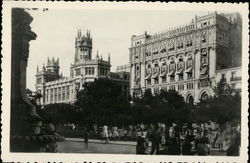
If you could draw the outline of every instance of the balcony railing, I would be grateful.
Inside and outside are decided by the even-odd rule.
[[[232,77],[231,76],[230,81],[237,81],[242,80],[242,77]]]

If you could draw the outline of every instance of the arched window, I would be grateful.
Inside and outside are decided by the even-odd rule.
[[[209,97],[207,93],[205,92],[203,93],[202,93],[201,97],[201,101],[205,101],[209,99]]]
[[[186,101],[186,102],[190,104],[194,104],[194,99],[192,95],[188,95]]]
[[[151,75],[151,66],[152,65],[148,64],[146,69],[146,73],[147,75]]]
[[[208,59],[207,50],[205,49],[203,49],[201,53],[201,64],[204,65],[202,64],[207,64],[208,63]]]

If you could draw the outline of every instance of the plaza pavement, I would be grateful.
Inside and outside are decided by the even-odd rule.
[[[88,149],[84,149],[84,139],[82,138],[66,138],[66,140],[58,143],[58,153],[93,153],[112,154],[135,154],[136,152],[136,142],[134,141],[109,141],[109,143],[108,144],[103,141],[94,139],[90,139],[89,142],[89,147]],[[219,149],[214,148],[212,149],[211,150],[211,155],[216,156],[225,156],[226,154],[225,152],[221,152],[217,150]],[[148,149],[148,153],[150,151],[151,147],[149,147]]]
[[[109,144],[124,145],[129,145],[136,146],[136,142],[134,141],[122,141],[118,140],[120,141],[109,141]],[[79,142],[84,142],[84,139],[82,138],[67,138],[64,140]],[[89,139],[89,143],[99,143],[104,144],[104,141],[103,141],[96,139]]]

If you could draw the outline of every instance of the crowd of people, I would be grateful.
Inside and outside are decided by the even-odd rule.
[[[73,124],[68,124],[64,126],[69,129],[75,132],[84,130],[81,135],[83,136],[85,144],[85,149],[88,149],[88,140],[98,138],[104,143],[108,143],[111,141],[136,141],[136,154],[152,154],[159,155],[157,154],[165,155],[163,154],[172,155],[210,155],[211,149],[221,152],[225,152],[228,156],[239,156],[240,142],[240,128],[229,126],[220,127],[218,126],[208,126],[203,124],[197,125],[188,125],[186,124],[178,125],[174,123],[168,126],[164,124],[156,124],[146,125],[142,124],[138,125],[132,125],[125,127],[109,126],[105,125],[98,128],[93,129],[84,127],[84,129],[81,129],[80,126],[76,126]]]
[[[118,129],[118,127],[113,127],[103,126],[101,133],[101,140],[108,144],[110,140],[137,140],[136,151],[137,154],[154,154],[183,155],[209,155],[211,148],[226,152],[228,156],[229,155],[234,156],[239,156],[240,140],[240,132],[238,128],[232,127],[228,127],[224,130],[216,128],[217,129],[208,128],[199,126],[191,127],[187,127],[187,125],[179,125],[173,124],[170,126],[160,125],[162,126],[154,125],[148,126],[144,125],[132,126],[126,128]]]

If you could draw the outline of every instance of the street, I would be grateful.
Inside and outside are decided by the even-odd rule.
[[[136,153],[136,149],[135,146],[131,145],[125,145],[113,144],[95,143],[89,143],[88,150],[85,150],[84,147],[84,142],[68,141],[67,140],[63,142],[58,142],[58,152],[61,153],[93,153],[112,154],[134,154]]]
[[[93,142],[90,142],[86,151],[84,148],[84,143],[85,142],[81,141],[65,140],[67,141],[59,142],[58,143],[58,152],[61,153],[93,153],[112,154],[135,154],[136,152],[136,146],[128,143],[126,144],[120,144],[117,142],[112,142],[108,144],[105,144],[98,140]],[[211,150],[211,155],[218,156],[224,156],[227,154],[224,152],[220,152],[216,150]]]

